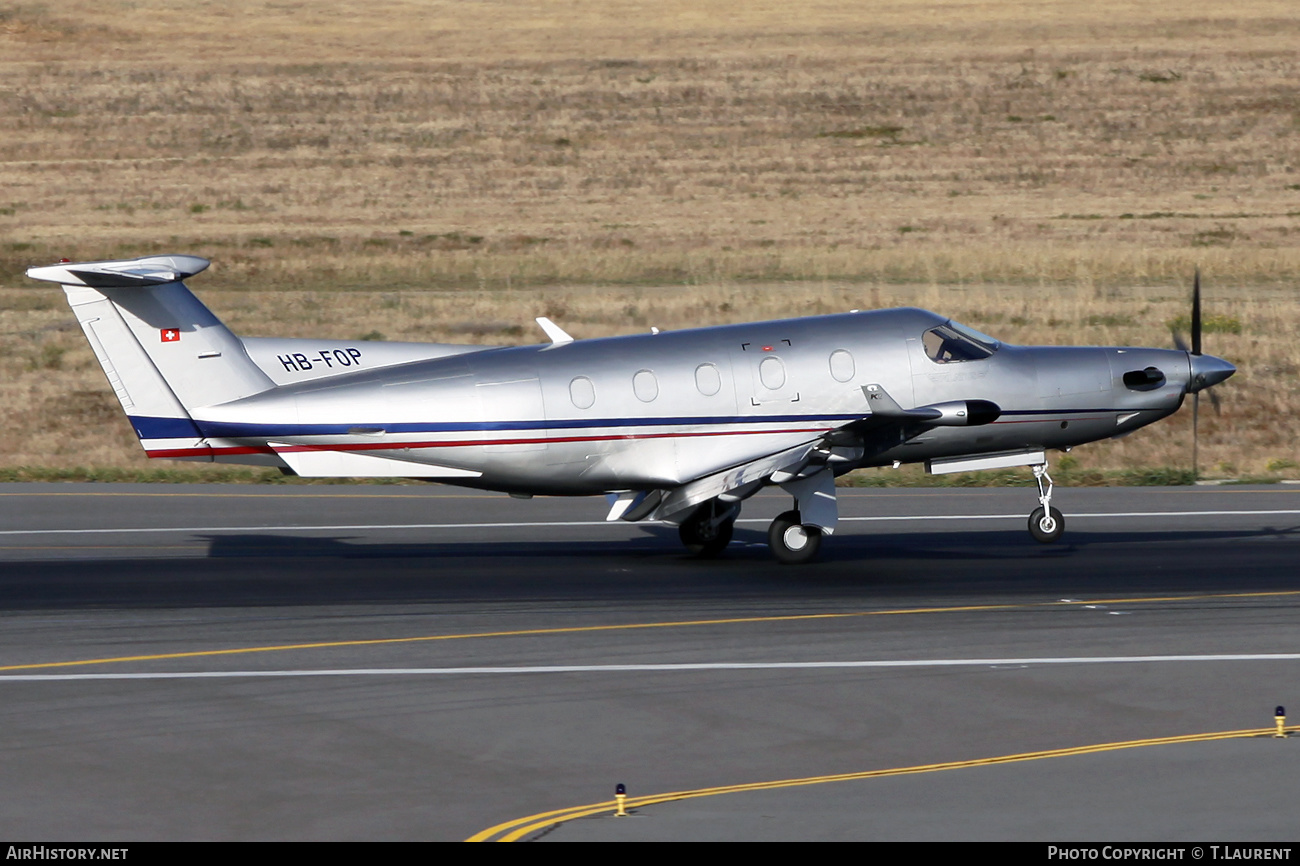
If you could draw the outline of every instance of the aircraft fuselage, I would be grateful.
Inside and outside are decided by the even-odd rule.
[[[472,486],[531,493],[570,494],[675,487],[723,466],[739,465],[814,440],[871,413],[861,387],[878,382],[904,407],[976,399],[997,403],[1001,416],[979,427],[939,426],[908,436],[905,427],[880,440],[867,435],[861,458],[841,462],[837,470],[966,454],[1067,447],[1125,433],[1172,413],[1181,403],[1188,376],[1187,354],[1175,350],[998,346],[988,357],[960,360],[931,358],[923,335],[948,321],[928,311],[905,308],[471,352],[284,386],[248,398],[191,412],[215,451],[282,446],[396,458],[482,474],[448,480]],[[1163,370],[1163,383],[1136,390],[1125,385],[1124,374],[1150,366]]]
[[[522,494],[609,494],[608,520],[659,520],[676,524],[685,547],[697,556],[718,556],[728,545],[742,501],[768,485],[790,493],[794,506],[771,521],[767,542],[778,562],[809,563],[839,522],[835,476],[854,468],[920,460],[934,473],[1030,466],[1037,482],[1039,506],[1029,516],[1029,532],[1039,542],[1055,541],[1065,519],[1054,505],[1046,451],[1128,433],[1176,411],[1184,396],[1214,386],[1236,372],[1231,363],[1202,353],[1199,276],[1194,280],[1190,346],[1176,349],[1010,347],[933,313],[906,308],[577,341],[548,319],[537,319],[552,344],[503,348],[397,343],[352,345],[317,339],[238,339],[182,282],[208,267],[206,258],[163,254],[125,261],[62,263],[27,270],[32,278],[59,284],[146,452],[152,457],[262,464],[309,477],[413,477]]]

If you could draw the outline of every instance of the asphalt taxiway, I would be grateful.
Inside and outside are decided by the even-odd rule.
[[[709,563],[686,558],[671,527],[605,523],[598,500],[518,499],[450,488],[361,486],[0,485],[0,750],[9,795],[0,804],[0,830],[10,837],[53,841],[183,839],[1031,839],[1049,841],[1285,841],[1293,838],[1299,738],[1196,736],[1272,728],[1275,705],[1300,705],[1300,489],[1285,487],[1057,490],[1068,527],[1057,545],[1036,545],[1024,528],[1035,497],[1026,489],[844,491],[841,526],[812,567],[775,565],[764,546],[766,524],[787,502],[775,494],[748,501],[727,555]],[[635,805],[628,819],[577,808],[609,800],[620,781],[634,798],[682,791],[702,795]]]

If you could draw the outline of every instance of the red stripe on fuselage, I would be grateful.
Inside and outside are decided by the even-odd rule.
[[[821,434],[836,428],[830,427],[767,430],[634,434],[616,434],[597,436],[542,437],[503,439],[447,440],[427,441],[393,441],[378,443],[347,443],[312,445],[294,445],[279,449],[263,446],[208,447],[180,449],[145,449],[150,458],[169,458],[210,454],[233,455],[274,453],[278,450],[292,453],[330,451],[350,452],[367,451],[384,451],[502,445],[565,443],[675,438],[692,438],[747,435],[781,435],[795,433]]]
[[[835,427],[765,429],[761,430],[651,433],[643,434],[611,434],[596,436],[537,437],[502,439],[437,440],[431,441],[400,441],[311,445],[293,445],[279,450],[291,452],[341,451],[346,452],[382,451],[503,445],[512,445],[614,441],[754,435],[782,435],[796,433],[820,434],[836,429]],[[266,446],[247,446],[213,447],[206,446],[198,448],[172,449],[145,449],[149,457],[162,459],[217,454],[230,456],[275,453],[277,449]],[[1035,419],[1001,419],[994,421],[993,425],[1049,423],[1047,422],[1107,420],[1108,414],[1097,416],[1073,416],[1066,418],[1051,416]]]

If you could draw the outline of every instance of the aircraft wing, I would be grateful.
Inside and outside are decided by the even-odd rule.
[[[810,442],[751,462],[691,481],[664,494],[653,514],[655,519],[670,520],[675,516],[686,512],[700,503],[716,497],[737,502],[779,473],[794,473],[806,465],[818,443]]]
[[[845,469],[862,460],[868,450],[878,453],[927,429],[940,426],[975,426],[990,423],[1001,414],[1001,408],[988,400],[961,400],[904,410],[879,383],[861,387],[870,411],[861,417],[806,443],[696,479],[671,490],[663,491],[655,507],[625,506],[610,513],[628,519],[641,519],[647,516],[672,522],[701,503],[717,497],[724,502],[739,502],[765,484],[777,484],[792,490],[828,469],[823,479],[826,484],[832,484],[835,463]]]

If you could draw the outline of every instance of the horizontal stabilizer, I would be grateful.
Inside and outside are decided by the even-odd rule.
[[[27,276],[34,279],[67,285],[97,288],[120,288],[161,285],[182,280],[201,272],[209,266],[209,260],[192,255],[163,255],[146,257],[132,260],[76,263],[67,262],[55,265],[28,269]]]

